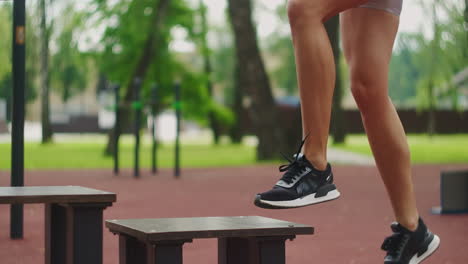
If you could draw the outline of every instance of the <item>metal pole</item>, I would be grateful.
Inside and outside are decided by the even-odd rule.
[[[12,153],[11,186],[24,186],[24,130],[25,108],[25,44],[26,40],[25,29],[25,0],[15,0],[13,4],[13,51],[12,68],[13,76],[13,90],[12,94],[13,99],[12,124]],[[10,237],[13,239],[21,239],[23,236],[23,204],[16,204],[10,206]]]
[[[135,110],[135,124],[134,129],[135,141],[134,164],[134,177],[137,178],[140,176],[139,169],[139,158],[140,138],[141,116],[142,109],[142,105],[140,101],[140,90],[142,82],[140,78],[136,78],[134,81],[134,98],[133,107]]]
[[[152,87],[152,102],[151,106],[152,122],[152,136],[151,134],[152,140],[152,173],[155,174],[157,173],[157,156],[156,158],[157,153],[157,149],[156,134],[155,136],[156,130],[156,123],[157,117],[156,119],[157,101],[157,88],[159,87],[155,83]]]
[[[180,128],[181,110],[180,91],[181,87],[180,83],[176,83],[175,86],[175,101],[174,105],[176,112],[176,132],[175,153],[175,164],[174,173],[175,177],[180,177]]]
[[[114,174],[118,176],[119,170],[119,140],[121,131],[120,130],[120,93],[119,95],[120,89],[120,85],[116,84],[113,88],[113,89],[115,93],[115,112],[114,141]]]

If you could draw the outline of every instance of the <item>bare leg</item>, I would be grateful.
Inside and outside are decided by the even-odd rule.
[[[341,27],[345,56],[350,67],[351,77],[351,87],[353,95],[360,110],[365,129],[380,173],[389,194],[397,221],[410,230],[416,230],[419,216],[417,211],[411,173],[410,153],[403,127],[395,109],[388,95],[388,74],[393,45],[398,28],[399,18],[387,12],[368,8],[353,8],[341,14]]]
[[[300,91],[303,131],[304,135],[310,134],[309,139],[305,143],[303,152],[311,163],[318,169],[322,170],[326,168],[326,151],[329,129],[333,91],[335,79],[335,69],[333,55],[330,43],[323,24],[324,20],[336,14],[340,11],[356,6],[367,1],[359,0],[289,0],[288,11],[295,51],[298,80]]]

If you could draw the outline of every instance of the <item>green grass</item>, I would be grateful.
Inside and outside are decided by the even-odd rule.
[[[38,143],[26,143],[25,148],[25,169],[70,169],[113,168],[113,159],[103,155],[105,143],[82,143],[60,142],[56,143],[43,145]],[[255,148],[250,146],[241,145],[223,144],[219,146],[204,145],[185,144],[181,146],[181,166],[186,167],[212,167],[235,166],[242,166],[255,164]],[[164,145],[158,149],[158,167],[163,168],[174,167],[174,146]],[[120,163],[122,168],[132,168],[134,159],[133,146],[131,143],[122,143],[120,146]],[[9,169],[11,165],[10,156],[11,144],[0,144],[0,169]],[[140,154],[140,166],[144,168],[149,168],[151,163],[151,146],[148,144],[142,146]]]
[[[60,140],[52,144],[26,143],[25,148],[25,169],[74,169],[113,168],[112,158],[104,155],[105,138],[84,138]],[[186,168],[207,167],[246,166],[256,164],[255,155],[255,146],[237,145],[226,143],[216,146],[212,145],[205,141],[184,141],[181,147],[181,165]],[[411,150],[413,163],[435,163],[440,164],[447,163],[468,163],[468,134],[460,135],[438,135],[431,138],[425,135],[409,135],[408,138]],[[347,137],[346,144],[332,146],[341,149],[371,156],[371,151],[365,135],[352,135]],[[122,168],[133,168],[133,141],[127,137],[120,143],[120,160]],[[158,166],[162,168],[169,168],[174,166],[174,147],[170,145],[160,145],[158,152]],[[0,143],[0,170],[9,170],[11,165],[10,156],[12,146],[8,143]],[[143,144],[140,153],[141,168],[150,168],[150,144]],[[277,164],[285,161],[272,161],[267,163]]]
[[[412,163],[441,163],[468,163],[468,134],[458,134],[456,135],[437,135],[430,137],[426,135],[408,135],[408,140],[410,147]],[[345,144],[335,145],[337,148],[371,156],[371,150],[365,135],[352,135],[347,137]]]

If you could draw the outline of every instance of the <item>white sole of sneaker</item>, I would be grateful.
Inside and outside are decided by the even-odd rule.
[[[434,237],[432,241],[429,245],[427,251],[419,257],[416,254],[409,262],[409,264],[416,264],[420,263],[432,254],[439,247],[440,243],[440,238],[436,235],[434,233]]]
[[[336,199],[341,196],[339,191],[335,189],[335,190],[328,192],[327,195],[320,197],[316,198],[314,193],[294,200],[288,201],[271,201],[259,199],[261,203],[275,207],[282,208],[290,208],[301,207],[314,204],[321,203],[327,201]]]

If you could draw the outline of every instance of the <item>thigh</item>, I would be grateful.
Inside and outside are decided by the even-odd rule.
[[[354,8],[346,11],[341,14],[341,29],[342,43],[345,57],[352,72],[364,73],[381,74],[388,74],[388,65],[391,58],[393,47],[399,24],[399,17],[388,12],[376,9],[366,8]]]

